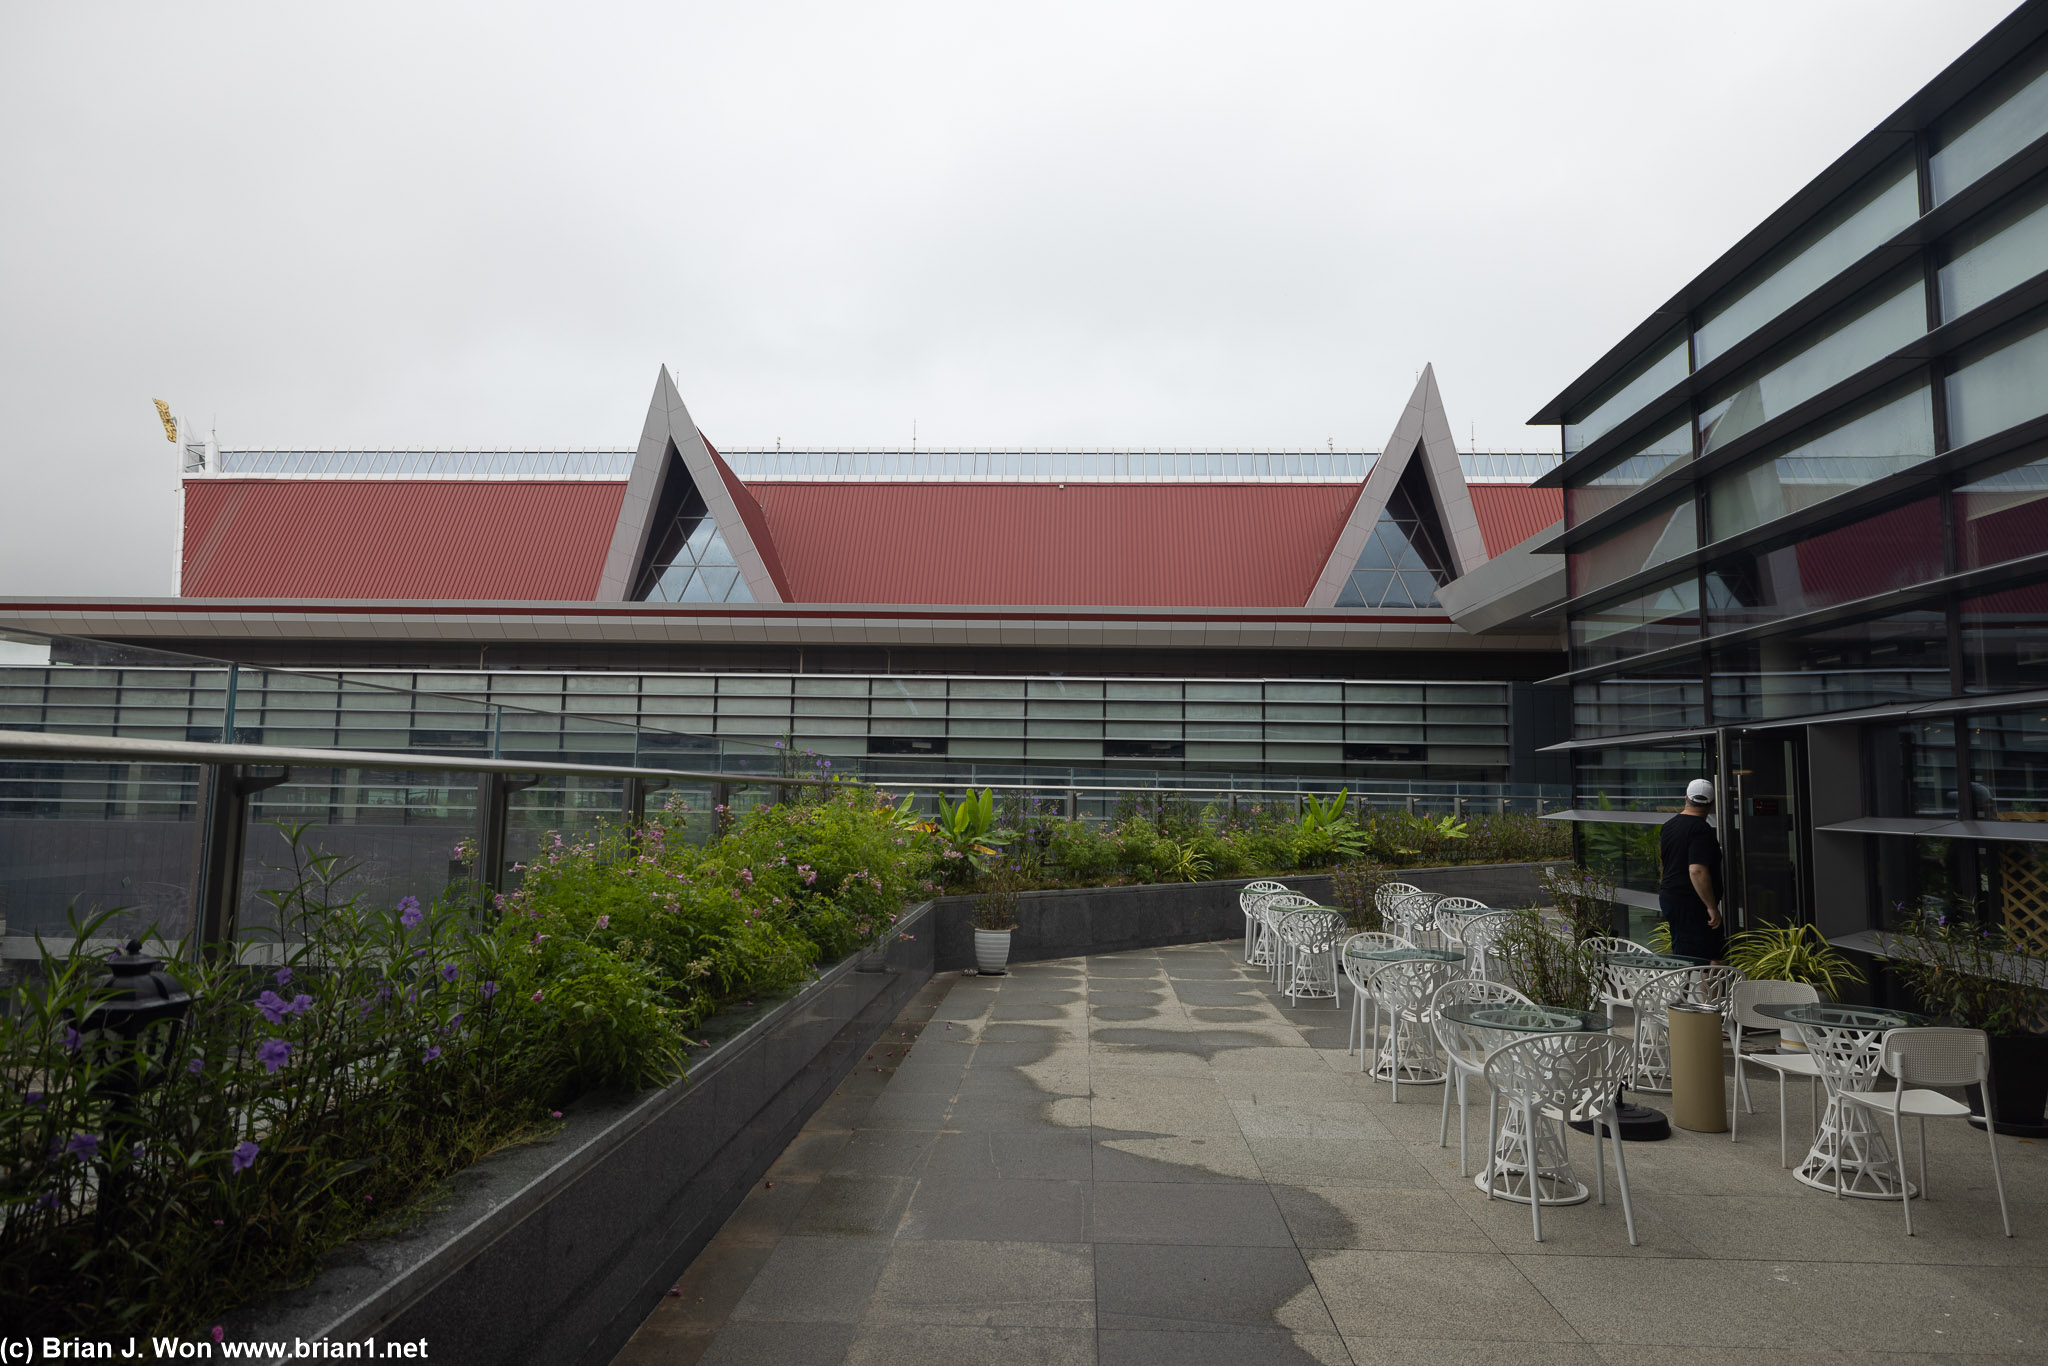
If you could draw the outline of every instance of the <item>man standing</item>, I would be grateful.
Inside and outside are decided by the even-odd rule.
[[[1661,875],[1658,899],[1671,932],[1671,952],[1720,962],[1725,950],[1724,922],[1720,905],[1721,850],[1714,831],[1706,819],[1713,807],[1714,789],[1711,781],[1696,778],[1687,785],[1685,807],[1661,827]]]

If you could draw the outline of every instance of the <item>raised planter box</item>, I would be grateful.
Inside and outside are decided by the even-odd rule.
[[[425,1341],[436,1363],[605,1366],[807,1120],[934,972],[931,902],[908,912],[884,950],[836,964],[790,998],[720,1015],[699,1030],[710,1048],[693,1054],[688,1079],[658,1091],[577,1103],[554,1137],[483,1161],[454,1178],[451,1200],[402,1235],[339,1248],[315,1282],[232,1317],[227,1328],[237,1341]]]
[[[1027,892],[1020,897],[1009,961],[1022,962],[1242,937],[1244,924],[1237,896],[1251,879],[1194,883],[1137,885]],[[1512,907],[1537,902],[1543,871],[1560,863],[1505,863],[1393,870],[1393,876],[1427,891],[1469,896],[1493,906]],[[935,904],[936,966],[940,971],[974,967],[972,915],[974,896],[941,897]],[[1329,874],[1301,874],[1273,879],[1320,901],[1331,893]]]

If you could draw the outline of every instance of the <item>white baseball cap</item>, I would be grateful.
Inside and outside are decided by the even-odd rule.
[[[1714,788],[1712,783],[1705,779],[1695,779],[1688,783],[1685,794],[1687,801],[1695,805],[1711,805],[1714,800]]]

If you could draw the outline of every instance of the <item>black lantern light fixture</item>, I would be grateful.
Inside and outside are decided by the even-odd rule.
[[[117,1077],[110,1085],[133,1092],[151,1084],[172,1062],[193,997],[164,969],[161,960],[142,952],[141,942],[130,939],[121,952],[106,959],[107,975],[93,1004],[78,1022],[83,1044],[117,1067]],[[155,1049],[143,1047],[150,1030],[166,1023],[161,1052],[151,1056]]]

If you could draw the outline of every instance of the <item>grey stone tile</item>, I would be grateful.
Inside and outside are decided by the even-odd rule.
[[[678,1293],[663,1299],[653,1315],[678,1325],[704,1327],[723,1323],[767,1262],[773,1251],[773,1244],[732,1241],[719,1236],[706,1245],[675,1285]]]
[[[907,1061],[895,1068],[887,1089],[892,1094],[906,1095],[919,1094],[935,1094],[948,1095],[956,1093],[968,1073],[965,1058],[955,1064],[917,1060]]]
[[[1092,1176],[1100,1181],[1260,1181],[1260,1173],[1249,1147],[1239,1135],[1231,1134],[1141,1136],[1097,1127]]]
[[[852,1131],[840,1129],[806,1129],[794,1139],[770,1168],[768,1174],[769,1179],[786,1179],[794,1177],[817,1177],[826,1174],[839,1159],[841,1152],[851,1139]]]
[[[847,1366],[958,1366],[962,1363],[986,1363],[990,1366],[1092,1366],[1096,1359],[1094,1331],[1035,1327],[997,1327],[900,1325],[867,1328],[857,1333],[843,1360]]]
[[[929,1175],[918,1184],[898,1236],[921,1239],[1077,1243],[1086,1241],[1087,1185],[1081,1181],[940,1179]]]
[[[767,1261],[733,1311],[731,1318],[788,1322],[853,1324],[861,1317],[892,1244],[889,1238],[814,1237],[791,1235],[780,1240]]]
[[[1100,1330],[1204,1330],[1259,1328],[1328,1335],[1334,1330],[1301,1254],[1291,1247],[1164,1246],[1107,1244],[1096,1247],[1097,1322]]]
[[[1387,1139],[1362,1140],[1339,1137],[1261,1137],[1247,1139],[1265,1180],[1297,1186],[1353,1186],[1437,1189],[1441,1184],[1430,1168],[1417,1161],[1410,1144]]]
[[[1108,1330],[1099,1333],[1101,1366],[1248,1366],[1351,1366],[1352,1359],[1341,1338],[1331,1335],[1294,1334],[1278,1329],[1238,1329],[1218,1327],[1210,1331]]]
[[[1343,1339],[1356,1366],[1501,1366],[1505,1360],[1516,1366],[1589,1366],[1589,1354],[1593,1349],[1581,1342],[1517,1342],[1507,1355],[1498,1341],[1400,1338],[1364,1334]],[[1630,1348],[1628,1363],[1616,1362],[1614,1366],[1645,1366],[1641,1348]],[[1849,1365],[1803,1359],[1799,1366],[1845,1366]],[[1655,1358],[1656,1366],[1672,1366],[1659,1352]]]
[[[804,1321],[729,1322],[719,1332],[699,1361],[700,1366],[839,1366],[855,1334],[850,1325]]]
[[[940,1134],[922,1171],[926,1178],[996,1180],[1040,1179],[1082,1181],[1094,1176],[1091,1133],[1080,1129],[1037,1129],[1024,1131],[980,1130]]]
[[[1497,1253],[1314,1250],[1306,1256],[1329,1311],[1346,1340],[1363,1337],[1481,1339],[1499,1342],[1573,1342],[1581,1336],[1508,1258]]]
[[[1092,1250],[1085,1244],[906,1239],[898,1242],[883,1269],[864,1321],[869,1325],[910,1323],[987,1327],[1036,1327],[1090,1330],[1094,1329],[1095,1292]]]
[[[716,1235],[721,1239],[771,1244],[788,1230],[819,1185],[820,1177],[776,1177],[772,1175],[756,1183]]]
[[[1478,1224],[1468,1217],[1457,1196],[1439,1189],[1380,1188],[1345,1186],[1300,1188],[1275,1184],[1272,1192],[1298,1247],[1307,1248],[1489,1253],[1499,1250]]]
[[[1235,1247],[1292,1247],[1292,1238],[1268,1187],[1255,1183],[1143,1182],[1096,1181],[1092,1186],[1087,1240],[1098,1243],[1198,1244]]]
[[[923,1130],[870,1130],[854,1132],[839,1150],[827,1174],[836,1177],[900,1177],[912,1175],[919,1169],[938,1136],[936,1132]]]
[[[906,1177],[853,1176],[828,1176],[821,1181],[790,1228],[790,1233],[815,1236],[893,1237],[915,1183]]]
[[[1249,1138],[1318,1138],[1369,1141],[1390,1139],[1392,1135],[1378,1119],[1374,1108],[1360,1100],[1307,1099],[1263,1104],[1232,1100],[1241,1131]]]
[[[944,1126],[950,1130],[998,1129],[1008,1131],[1033,1129],[1050,1130],[1062,1127],[1053,1118],[1051,1112],[1053,1097],[1041,1093],[1029,1096],[981,1095],[964,1094],[950,1105]]]
[[[892,1091],[885,1094],[868,1107],[855,1127],[862,1129],[895,1130],[937,1130],[944,1126],[953,1103],[949,1096],[936,1093],[896,1093]]]

